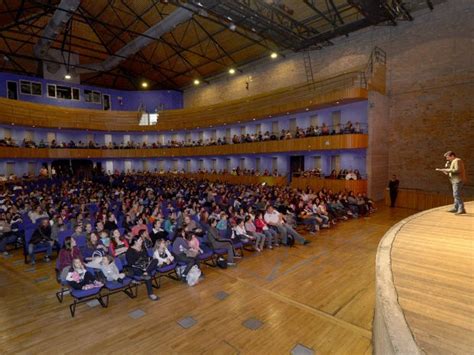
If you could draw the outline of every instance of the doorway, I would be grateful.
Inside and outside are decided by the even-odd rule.
[[[18,85],[16,81],[7,81],[7,98],[9,99],[18,100]]]
[[[297,156],[290,156],[290,175],[291,177],[300,175],[300,172],[304,172],[305,166],[304,162],[305,160],[303,155],[299,155]]]
[[[103,110],[109,111],[110,109],[111,111],[111,99],[110,95],[106,94],[103,94]]]

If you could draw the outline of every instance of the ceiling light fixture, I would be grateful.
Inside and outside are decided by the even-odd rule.
[[[73,77],[68,73],[66,73],[64,77],[66,80],[69,80]]]
[[[232,75],[235,74],[236,70],[234,68],[230,68],[228,72],[230,72],[228,73]]]
[[[278,56],[279,55],[275,52],[272,52],[270,56],[272,59],[276,59]]]
[[[141,85],[143,88],[147,88],[148,87],[148,83],[146,82],[142,82]]]
[[[196,86],[200,84],[200,80],[199,79],[195,79],[193,82],[195,86],[196,84]]]

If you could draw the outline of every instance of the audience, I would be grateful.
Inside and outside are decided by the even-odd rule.
[[[223,137],[192,140],[190,139],[178,141],[173,139],[163,143],[159,141],[153,143],[129,141],[119,143],[115,142],[103,143],[99,143],[92,141],[87,142],[70,140],[69,142],[58,142],[54,139],[49,143],[41,139],[38,143],[30,139],[24,138],[21,144],[17,144],[13,138],[7,136],[0,140],[0,147],[46,148],[61,149],[145,149],[172,148],[187,147],[210,146],[215,146],[231,144],[238,144],[267,141],[270,140],[285,140],[328,135],[349,134],[357,134],[364,133],[359,122],[353,124],[350,120],[342,126],[340,123],[330,127],[323,123],[321,127],[311,125],[305,129],[305,128],[296,127],[294,131],[282,129],[280,133],[267,131],[263,133],[259,131],[254,133],[235,135],[230,139]]]
[[[35,248],[41,246],[46,253],[45,261],[49,261],[54,244],[61,247],[57,264],[59,279],[76,289],[85,289],[102,285],[95,276],[87,272],[85,265],[103,273],[106,281],[123,279],[125,275],[118,270],[115,260],[121,260],[129,269],[136,280],[145,282],[150,300],[159,299],[153,292],[151,278],[158,268],[178,261],[186,266],[180,276],[183,281],[193,267],[199,268],[204,247],[225,252],[228,266],[236,266],[237,253],[234,247],[240,242],[250,245],[258,252],[283,245],[308,244],[310,240],[302,236],[296,226],[307,227],[313,235],[323,228],[334,226],[337,222],[370,214],[375,210],[373,203],[367,196],[349,191],[336,192],[324,189],[316,191],[264,185],[250,186],[229,184],[155,173],[123,174],[109,176],[100,174],[88,179],[62,178],[29,180],[7,183],[0,197],[0,250],[5,250],[5,245],[12,242],[3,236],[13,232],[16,240],[21,233],[18,229],[18,222],[33,232],[26,248],[31,262],[35,263]],[[70,232],[62,242],[58,236],[66,231]]]

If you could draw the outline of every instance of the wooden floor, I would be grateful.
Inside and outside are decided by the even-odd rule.
[[[465,205],[469,214],[460,216],[447,212],[448,208],[438,209],[411,220],[397,233],[392,249],[392,271],[399,302],[409,326],[419,347],[427,353],[445,353],[470,354],[474,353],[474,201]]]
[[[142,285],[137,299],[131,300],[121,293],[111,297],[109,308],[79,306],[75,319],[71,318],[67,305],[58,303],[54,294],[58,287],[54,279],[53,264],[38,263],[35,269],[23,264],[20,255],[8,258],[0,257],[0,353],[98,353],[111,352],[126,353],[269,354],[288,354],[298,342],[320,354],[331,353],[372,354],[371,333],[375,299],[374,272],[375,257],[379,240],[391,226],[415,211],[383,207],[371,217],[341,223],[336,228],[320,232],[307,247],[281,248],[258,255],[250,252],[238,264],[237,268],[225,270],[205,268],[206,280],[193,288],[171,280],[164,280],[158,294],[162,299],[157,302],[148,301]],[[241,325],[247,318],[256,318],[264,323],[259,330],[249,330]],[[198,323],[189,329],[182,329],[176,321],[191,315]],[[138,309],[146,313],[140,319],[131,319],[128,313]],[[230,295],[222,302],[215,298],[215,293],[223,290]]]

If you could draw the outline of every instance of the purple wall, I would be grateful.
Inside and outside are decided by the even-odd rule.
[[[163,103],[165,109],[177,109],[183,107],[183,101],[182,92],[171,90],[147,91],[126,91],[75,84],[71,82],[53,81],[35,77],[25,76],[9,73],[0,73],[0,97],[7,97],[7,81],[14,81],[18,82],[18,96],[20,100],[45,104],[79,108],[90,109],[102,109],[102,104],[89,103],[84,101],[84,95],[83,90],[86,89],[94,90],[111,96],[112,110],[123,111],[137,111],[139,106],[143,103],[149,112],[153,112],[156,107]],[[80,101],[68,100],[51,98],[47,97],[47,88],[46,83],[75,87],[80,89]],[[20,93],[20,80],[26,80],[42,83],[42,96],[25,95]],[[119,101],[120,96],[122,99],[122,105]]]

